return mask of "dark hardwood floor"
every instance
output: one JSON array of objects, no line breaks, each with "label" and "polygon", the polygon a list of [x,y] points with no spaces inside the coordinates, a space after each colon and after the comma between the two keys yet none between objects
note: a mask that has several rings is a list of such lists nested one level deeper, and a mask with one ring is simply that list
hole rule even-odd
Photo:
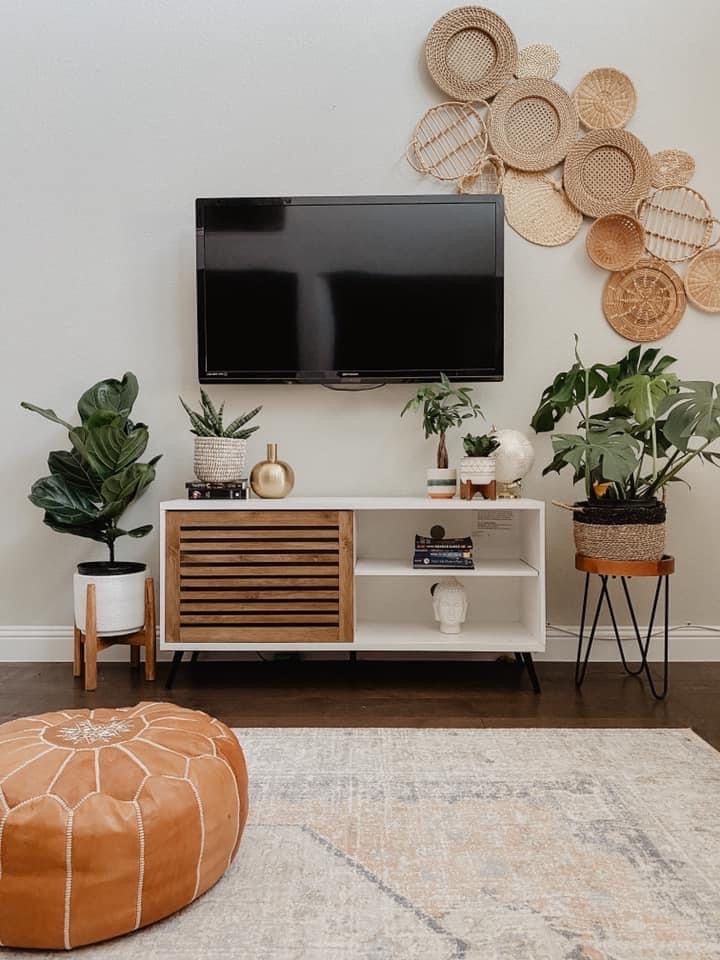
[{"label": "dark hardwood floor", "polygon": [[0,721],[59,708],[130,705],[140,700],[167,700],[213,713],[231,726],[282,726],[537,727],[690,727],[720,750],[720,663],[677,663],[672,665],[668,700],[656,703],[639,680],[624,676],[618,664],[592,663],[581,693],[573,688],[573,663],[537,663],[543,694],[533,694],[526,674],[520,675],[515,665],[485,661],[404,662],[361,660],[354,665],[344,661],[320,662],[228,662],[202,661],[181,666],[173,691],[165,691],[163,684],[169,664],[160,664],[158,682],[148,683],[122,663],[100,663],[98,691],[86,694],[66,663],[0,664]]}]

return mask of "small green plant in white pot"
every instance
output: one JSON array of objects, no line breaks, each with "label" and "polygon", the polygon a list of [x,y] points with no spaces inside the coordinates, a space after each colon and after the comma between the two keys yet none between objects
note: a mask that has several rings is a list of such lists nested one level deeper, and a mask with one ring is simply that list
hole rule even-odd
[{"label": "small green plant in white pot", "polygon": [[260,427],[245,425],[261,411],[261,405],[238,416],[225,426],[223,421],[225,404],[216,407],[206,392],[201,389],[201,407],[199,411],[193,411],[180,396],[180,401],[190,420],[191,432],[195,436],[194,447],[194,473],[199,481],[207,483],[227,483],[236,481],[246,475],[247,451],[247,438]]},{"label": "small green plant in white pot", "polygon": [[85,633],[86,594],[88,585],[95,584],[98,635],[109,636],[124,634],[139,629],[144,624],[144,585],[147,567],[144,563],[115,560],[115,543],[121,537],[142,538],[152,531],[152,523],[126,529],[119,525],[124,512],[144,491],[154,479],[159,455],[144,463],[138,462],[147,447],[149,436],[147,425],[129,420],[138,392],[137,378],[128,371],[120,381],[113,379],[100,381],[83,393],[77,405],[81,423],[75,426],[57,416],[54,411],[23,402],[22,406],[67,429],[72,449],[51,451],[48,458],[50,474],[33,483],[29,497],[31,502],[44,511],[44,523],[56,532],[66,533],[104,543],[109,551],[109,560],[80,562],[74,577],[74,606],[76,626]]},{"label": "small green plant in white pot", "polygon": [[495,451],[499,448],[500,443],[493,435],[487,434],[478,436],[468,433],[463,439],[463,444],[465,455],[460,461],[460,482],[470,482],[476,485],[484,485],[492,483],[495,479],[496,471]]},{"label": "small green plant in white pot", "polygon": [[407,403],[401,412],[401,416],[411,410],[422,410],[424,432],[426,439],[432,436],[438,436],[438,444],[436,456],[436,467],[427,471],[427,493],[431,498],[446,499],[455,497],[457,488],[457,473],[455,468],[450,468],[446,440],[446,434],[449,429],[462,426],[463,421],[483,415],[480,407],[471,398],[472,387],[455,387],[444,373],[440,373],[440,383],[421,387]]}]

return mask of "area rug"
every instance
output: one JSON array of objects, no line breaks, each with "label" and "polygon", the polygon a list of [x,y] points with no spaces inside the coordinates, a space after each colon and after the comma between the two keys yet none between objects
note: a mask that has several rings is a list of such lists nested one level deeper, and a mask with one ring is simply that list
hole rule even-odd
[{"label": "area rug", "polygon": [[[720,754],[688,730],[512,730],[296,729],[236,730],[247,754],[252,794],[250,819],[238,857],[229,873],[202,899],[174,917],[125,938],[73,952],[88,960],[227,960],[632,960],[720,960]],[[37,958],[40,954],[6,950],[0,958]]]}]

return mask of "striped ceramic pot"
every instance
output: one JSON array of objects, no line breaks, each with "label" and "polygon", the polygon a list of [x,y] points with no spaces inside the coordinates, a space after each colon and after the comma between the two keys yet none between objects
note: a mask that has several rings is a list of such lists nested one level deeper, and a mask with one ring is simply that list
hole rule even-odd
[{"label": "striped ceramic pot", "polygon": [[427,470],[427,495],[432,498],[437,499],[449,499],[455,497],[457,485],[457,471],[453,468],[434,468]]}]

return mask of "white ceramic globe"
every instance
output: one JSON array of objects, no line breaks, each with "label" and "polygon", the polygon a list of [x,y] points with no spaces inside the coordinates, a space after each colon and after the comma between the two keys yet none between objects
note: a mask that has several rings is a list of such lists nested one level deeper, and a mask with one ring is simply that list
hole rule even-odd
[{"label": "white ceramic globe", "polygon": [[535,453],[530,440],[522,433],[516,430],[508,429],[502,429],[494,433],[495,438],[499,441],[500,445],[495,454],[496,468],[496,480],[501,483],[511,483],[525,477],[533,465]]}]

